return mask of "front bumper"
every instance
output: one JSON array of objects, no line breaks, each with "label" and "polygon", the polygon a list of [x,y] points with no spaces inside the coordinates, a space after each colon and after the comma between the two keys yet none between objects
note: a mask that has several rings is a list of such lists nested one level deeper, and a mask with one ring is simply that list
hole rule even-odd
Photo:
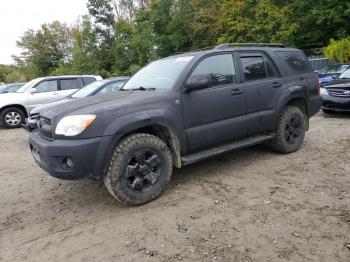
[{"label": "front bumper", "polygon": [[[60,179],[71,180],[86,178],[97,178],[102,176],[106,165],[113,150],[114,144],[114,137],[108,136],[86,139],[71,139],[67,140],[61,139],[51,141],[43,138],[36,130],[29,135],[29,145],[34,159],[38,165],[52,176]],[[71,167],[67,166],[67,158],[74,164]]]},{"label": "front bumper", "polygon": [[322,97],[323,101],[322,107],[321,108],[325,110],[329,110],[341,112],[350,112],[350,98],[335,97],[328,95],[327,96],[323,95]]}]

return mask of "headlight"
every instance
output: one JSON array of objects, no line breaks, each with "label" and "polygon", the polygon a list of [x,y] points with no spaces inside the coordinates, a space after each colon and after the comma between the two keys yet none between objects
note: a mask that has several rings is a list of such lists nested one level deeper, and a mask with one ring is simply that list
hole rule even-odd
[{"label": "headlight", "polygon": [[96,115],[75,115],[71,116],[67,116],[61,119],[58,124],[56,128],[55,133],[56,135],[71,136],[75,136],[80,134],[81,133],[93,123],[96,118]]},{"label": "headlight", "polygon": [[329,94],[327,89],[325,88],[320,88],[320,94],[323,95],[328,96]]}]

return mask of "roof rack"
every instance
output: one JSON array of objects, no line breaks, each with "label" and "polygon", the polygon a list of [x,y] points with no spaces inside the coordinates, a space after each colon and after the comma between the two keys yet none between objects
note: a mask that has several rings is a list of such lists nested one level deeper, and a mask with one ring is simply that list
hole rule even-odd
[{"label": "roof rack", "polygon": [[226,49],[232,46],[239,47],[281,47],[281,48],[285,47],[284,44],[278,43],[223,43],[225,44],[221,44],[215,47],[214,49]]}]

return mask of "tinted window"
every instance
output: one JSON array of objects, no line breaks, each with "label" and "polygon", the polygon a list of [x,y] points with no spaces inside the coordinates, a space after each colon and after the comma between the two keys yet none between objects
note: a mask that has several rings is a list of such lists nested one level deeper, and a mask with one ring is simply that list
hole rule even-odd
[{"label": "tinted window", "polygon": [[123,80],[124,81],[119,81],[113,82],[109,84],[108,84],[102,88],[99,92],[96,93],[98,94],[104,94],[113,93],[119,91],[124,84],[125,84],[126,80],[125,81]]},{"label": "tinted window", "polygon": [[36,87],[35,85],[36,91],[36,93],[51,92],[56,91],[58,90],[57,85],[57,81],[55,80],[49,80],[51,81],[46,81],[39,83]]},{"label": "tinted window", "polygon": [[297,73],[308,73],[313,72],[313,69],[311,65],[307,60],[305,56],[303,56],[300,52],[292,51],[279,51],[281,52],[276,52],[277,55],[289,65],[291,69]]},{"label": "tinted window", "polygon": [[210,75],[212,79],[212,86],[218,86],[223,85],[232,84],[236,82],[236,76],[233,58],[231,54],[226,54],[222,55],[213,56],[206,58],[202,61],[200,63],[193,72],[191,76],[200,75]]},{"label": "tinted window", "polygon": [[85,86],[86,85],[87,85],[92,83],[96,81],[97,80],[93,77],[84,77],[82,78]]},{"label": "tinted window", "polygon": [[266,70],[264,58],[261,56],[257,57],[242,57],[240,58],[244,75],[245,82],[246,81],[252,81],[261,79],[265,79],[268,77],[267,70]]},{"label": "tinted window", "polygon": [[62,79],[64,80],[60,80],[61,90],[80,89],[79,88],[78,80],[76,79]]}]

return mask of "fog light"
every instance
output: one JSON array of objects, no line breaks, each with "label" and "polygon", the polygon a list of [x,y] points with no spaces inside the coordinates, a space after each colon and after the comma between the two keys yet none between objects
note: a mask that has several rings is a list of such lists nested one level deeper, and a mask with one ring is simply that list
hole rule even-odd
[{"label": "fog light", "polygon": [[63,162],[63,166],[68,169],[72,169],[74,166],[74,165],[73,161],[69,158],[64,158],[62,162]]}]

